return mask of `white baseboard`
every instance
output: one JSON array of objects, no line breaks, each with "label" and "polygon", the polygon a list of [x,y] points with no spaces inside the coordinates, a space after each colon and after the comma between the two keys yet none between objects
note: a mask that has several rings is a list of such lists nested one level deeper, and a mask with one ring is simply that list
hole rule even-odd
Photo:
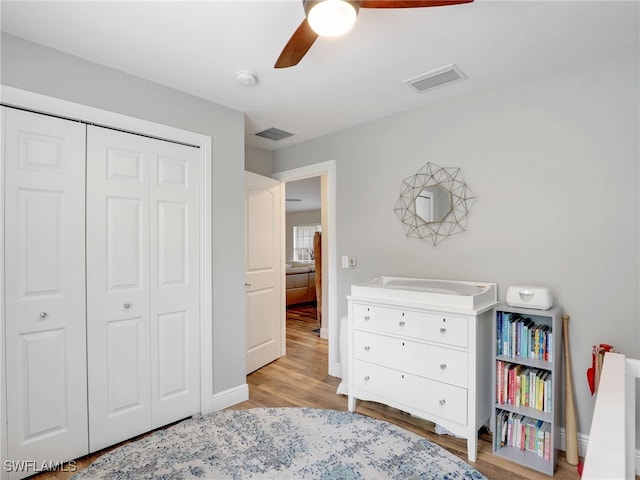
[{"label": "white baseboard", "polygon": [[249,399],[249,388],[247,384],[243,384],[213,395],[213,411],[218,411],[245,401]]},{"label": "white baseboard", "polygon": [[[578,433],[578,453],[580,457],[584,457],[586,453],[589,438],[587,434]],[[566,451],[566,436],[565,429],[561,427],[560,432],[560,450]]]}]

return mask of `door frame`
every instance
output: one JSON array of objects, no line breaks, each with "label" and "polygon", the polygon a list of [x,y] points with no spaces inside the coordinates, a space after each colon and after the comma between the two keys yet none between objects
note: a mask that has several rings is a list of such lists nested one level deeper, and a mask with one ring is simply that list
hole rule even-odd
[{"label": "door frame", "polygon": [[[199,241],[200,253],[199,318],[201,338],[201,369],[200,373],[201,395],[200,401],[201,413],[208,413],[214,411],[213,379],[213,351],[212,322],[205,319],[212,319],[212,296],[210,295],[212,283],[212,231],[211,204],[212,182],[212,140],[209,136],[125,115],[0,84],[0,102],[5,106],[18,108],[78,121],[96,124],[125,131],[198,147],[201,172],[200,183],[200,232]],[[0,268],[0,343],[5,341],[4,274],[4,168],[0,167]],[[1,402],[0,423],[3,427],[0,439],[0,461],[7,459],[6,424],[6,402]],[[0,398],[5,398],[5,356],[0,354]],[[4,117],[1,125],[4,130]]]},{"label": "door frame", "polygon": [[[322,205],[322,209],[326,209],[326,216],[323,210],[323,238],[327,232],[327,239],[328,255],[323,252],[322,259],[323,274],[322,279],[322,286],[323,292],[327,292],[327,303],[323,305],[323,311],[328,313],[327,331],[326,336],[328,340],[328,374],[337,377],[341,377],[341,371],[339,359],[339,332],[337,316],[337,294],[336,211],[336,160],[326,161],[272,174],[272,178],[279,180],[283,183],[319,176],[326,176],[326,203]],[[286,221],[283,217],[283,240]],[[282,332],[286,331],[286,316],[284,318],[285,325]],[[283,213],[285,199],[283,198]]]}]

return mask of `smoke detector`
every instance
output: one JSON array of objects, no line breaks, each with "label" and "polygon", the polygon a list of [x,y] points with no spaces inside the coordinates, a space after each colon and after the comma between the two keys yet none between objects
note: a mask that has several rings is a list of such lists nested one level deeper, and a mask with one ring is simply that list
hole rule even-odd
[{"label": "smoke detector", "polygon": [[467,78],[465,74],[454,64],[446,66],[407,80],[404,83],[415,89],[418,93],[422,93],[428,90],[441,86],[457,82]]},{"label": "smoke detector", "polygon": [[247,71],[238,71],[235,76],[236,81],[241,85],[247,87],[252,87],[258,83],[258,79],[257,75],[251,72]]}]

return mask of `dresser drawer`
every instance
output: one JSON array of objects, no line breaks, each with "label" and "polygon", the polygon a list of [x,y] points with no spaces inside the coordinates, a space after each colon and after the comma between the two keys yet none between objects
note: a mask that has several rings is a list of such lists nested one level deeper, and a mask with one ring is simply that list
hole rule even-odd
[{"label": "dresser drawer", "polygon": [[421,340],[427,340],[455,346],[468,347],[468,321],[466,317],[461,317],[448,314],[440,314],[428,312],[421,312],[362,304],[353,304],[353,322],[354,328],[410,337]]},{"label": "dresser drawer", "polygon": [[462,387],[466,387],[468,383],[468,355],[466,351],[461,351],[373,333],[360,331],[353,331],[353,354],[355,358],[420,376]]},{"label": "dresser drawer", "polygon": [[441,314],[425,313],[423,329],[424,334],[423,338],[427,340],[438,342],[449,345],[464,347],[468,347],[468,318],[455,316],[448,314]]},{"label": "dresser drawer", "polygon": [[421,338],[424,336],[424,319],[422,315],[418,313],[404,310],[359,304],[355,304],[353,309],[354,315],[354,327],[392,334]]},{"label": "dresser drawer", "polygon": [[375,398],[387,399],[387,403],[409,411],[416,410],[428,416],[434,416],[454,422],[461,425],[467,425],[467,389],[450,385],[359,360],[354,360],[353,371],[353,384],[356,389],[356,397],[367,399],[367,392]]}]

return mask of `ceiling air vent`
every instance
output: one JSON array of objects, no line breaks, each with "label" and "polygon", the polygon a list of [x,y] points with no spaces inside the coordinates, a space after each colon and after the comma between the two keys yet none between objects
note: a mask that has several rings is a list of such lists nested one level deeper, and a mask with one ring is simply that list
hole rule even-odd
[{"label": "ceiling air vent", "polygon": [[404,83],[414,88],[419,94],[433,88],[463,80],[467,78],[465,74],[455,65],[452,64],[407,80]]},{"label": "ceiling air vent", "polygon": [[277,141],[293,136],[295,134],[273,127],[272,127],[265,130],[255,133],[256,136],[259,136],[270,140]]}]

